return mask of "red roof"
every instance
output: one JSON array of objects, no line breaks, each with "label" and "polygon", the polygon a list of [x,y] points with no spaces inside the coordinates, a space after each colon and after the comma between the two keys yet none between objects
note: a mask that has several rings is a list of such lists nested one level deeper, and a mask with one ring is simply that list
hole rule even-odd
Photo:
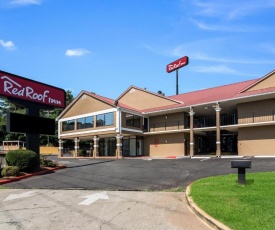
[{"label": "red roof", "polygon": [[[182,101],[182,104],[177,104],[165,106],[151,108],[143,110],[139,110],[135,108],[120,102],[116,105],[123,108],[134,111],[146,113],[151,112],[163,110],[192,106],[200,104],[208,103],[217,102],[224,100],[238,98],[253,95],[258,95],[264,93],[273,92],[275,91],[275,87],[272,87],[264,89],[249,91],[243,91],[249,88],[253,85],[261,81],[264,78],[257,78],[259,79],[250,80],[242,82],[225,85],[196,91],[186,93],[182,94],[165,97],[166,96],[160,96],[169,100],[173,100],[178,103]],[[94,94],[88,93],[91,95],[111,105],[115,106],[115,100]],[[140,89],[140,88],[134,86],[130,86],[132,87]],[[149,92],[149,91],[142,89],[144,91]]]},{"label": "red roof", "polygon": [[141,112],[137,109],[127,105],[120,102],[119,101],[117,105],[115,105],[116,100],[111,99],[106,97],[101,96],[101,95],[90,93],[85,91],[85,93],[86,93],[92,96],[93,97],[98,99],[110,105],[114,106],[118,106],[122,108],[138,112]]},{"label": "red roof", "polygon": [[[142,113],[146,113],[164,110],[193,106],[201,104],[220,102],[220,101],[239,98],[254,95],[259,95],[267,93],[275,93],[275,87],[271,87],[263,89],[247,91],[249,89],[265,79],[275,73],[275,69],[273,71],[261,78],[256,79],[222,86],[205,89],[167,97],[133,86],[131,86],[121,95],[115,100],[95,94],[86,91],[82,91],[77,98],[81,96],[83,92],[106,103],[114,107],[118,106],[125,109],[134,111]],[[119,99],[131,88],[139,89],[143,91],[175,102],[175,104],[166,106],[150,108],[151,109],[140,110],[125,104],[119,102]],[[72,102],[60,115],[59,117],[70,107],[72,106]]]},{"label": "red roof", "polygon": [[239,97],[243,97],[253,95],[259,95],[261,94],[275,92],[275,87],[271,87],[267,88],[261,89],[250,91],[249,91],[237,94],[235,97],[237,98]]},{"label": "red roof", "polygon": [[114,106],[114,104],[115,100],[105,97],[104,97],[100,95],[96,94],[85,91],[84,91],[85,93],[104,102],[113,106]]},{"label": "red roof", "polygon": [[179,101],[183,101],[183,104],[179,105],[174,105],[158,107],[148,109],[141,111],[145,113],[169,109],[192,106],[200,104],[215,102],[218,102],[223,100],[235,98],[244,96],[249,95],[258,94],[259,92],[254,93],[256,92],[252,91],[252,92],[239,93],[243,90],[254,84],[262,78],[251,80],[250,80],[242,82],[211,88],[195,91],[177,95],[171,96],[168,97],[170,98]]},{"label": "red roof", "polygon": [[243,82],[226,85],[197,91],[182,94],[178,95],[172,96],[169,97],[175,100],[179,100],[184,102],[185,106],[189,106],[199,104],[203,104],[203,103],[219,101],[234,98],[240,92],[244,89],[258,81],[260,79],[254,79],[256,80],[251,80]]}]

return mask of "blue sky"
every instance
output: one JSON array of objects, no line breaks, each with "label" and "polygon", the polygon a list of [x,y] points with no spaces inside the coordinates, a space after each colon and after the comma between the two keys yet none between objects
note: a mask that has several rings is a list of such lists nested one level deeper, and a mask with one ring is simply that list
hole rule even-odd
[{"label": "blue sky", "polygon": [[229,1],[217,0],[64,0],[0,0],[0,66],[1,70],[63,88],[72,90],[75,97],[82,89],[115,99],[132,84],[156,92],[161,89],[167,96],[176,94],[175,72],[166,73],[166,65],[184,56],[189,56],[189,65],[179,69],[179,93],[187,92],[261,77],[275,69],[275,0],[235,0]]}]

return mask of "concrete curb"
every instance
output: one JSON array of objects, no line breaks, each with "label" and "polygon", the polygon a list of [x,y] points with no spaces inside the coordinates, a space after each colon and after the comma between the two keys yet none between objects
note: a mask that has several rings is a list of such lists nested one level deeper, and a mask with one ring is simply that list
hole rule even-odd
[{"label": "concrete curb", "polygon": [[152,156],[154,157],[147,156],[142,156],[140,157],[123,157],[123,159],[139,160],[172,160],[170,159],[174,160],[188,158],[190,158],[190,156]]},{"label": "concrete curb", "polygon": [[56,170],[63,169],[67,167],[65,166],[60,166],[58,167],[47,169],[44,170],[39,172],[27,174],[25,175],[12,178],[8,178],[6,179],[0,180],[0,185],[9,183],[19,181],[23,179],[24,179],[34,176],[42,175],[50,173]]},{"label": "concrete curb", "polygon": [[223,230],[233,230],[222,223],[212,217],[196,205],[193,200],[189,195],[190,194],[190,190],[191,184],[189,184],[186,189],[186,194],[185,192],[187,202],[189,206],[199,218],[203,221],[209,226],[214,229]]}]

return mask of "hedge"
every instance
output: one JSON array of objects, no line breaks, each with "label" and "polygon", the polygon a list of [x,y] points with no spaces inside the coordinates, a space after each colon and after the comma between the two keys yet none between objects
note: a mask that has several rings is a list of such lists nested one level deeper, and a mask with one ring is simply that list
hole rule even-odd
[{"label": "hedge", "polygon": [[6,155],[5,159],[8,166],[17,166],[21,172],[31,172],[40,167],[40,160],[38,154],[30,150],[24,150],[18,149],[20,150],[10,150]]},{"label": "hedge", "polygon": [[3,177],[16,176],[20,175],[19,174],[19,168],[16,166],[6,166],[6,167],[2,169],[1,174]]}]

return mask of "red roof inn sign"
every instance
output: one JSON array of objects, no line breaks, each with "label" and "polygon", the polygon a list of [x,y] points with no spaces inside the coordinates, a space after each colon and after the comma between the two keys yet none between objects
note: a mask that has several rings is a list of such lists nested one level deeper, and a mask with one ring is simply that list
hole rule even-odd
[{"label": "red roof inn sign", "polygon": [[176,93],[178,96],[178,69],[187,65],[188,65],[189,59],[187,56],[185,56],[171,63],[166,66],[166,71],[169,73],[174,71],[175,69],[176,71]]},{"label": "red roof inn sign", "polygon": [[183,57],[167,65],[166,70],[169,73],[182,67],[188,65],[188,57],[186,56]]},{"label": "red roof inn sign", "polygon": [[0,95],[9,98],[14,98],[24,100],[31,102],[37,103],[54,107],[65,108],[65,90],[58,88],[38,82],[12,74],[5,72],[0,70]]}]

